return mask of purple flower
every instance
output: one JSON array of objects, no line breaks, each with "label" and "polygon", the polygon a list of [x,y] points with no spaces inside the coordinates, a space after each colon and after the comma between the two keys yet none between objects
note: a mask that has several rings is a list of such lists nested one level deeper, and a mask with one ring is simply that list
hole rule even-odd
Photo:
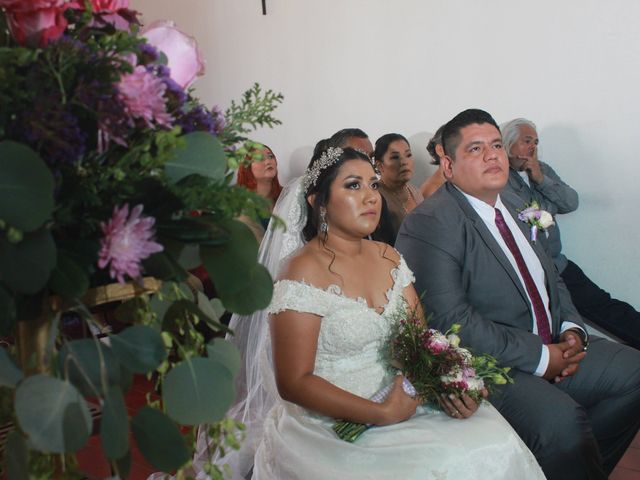
[{"label": "purple flower", "polygon": [[148,258],[152,254],[163,250],[163,246],[151,240],[154,234],[153,226],[156,220],[152,217],[141,217],[143,205],[139,204],[129,213],[129,205],[125,204],[122,208],[114,207],[113,215],[109,223],[101,223],[101,228],[104,236],[101,242],[98,264],[99,268],[105,268],[110,264],[110,278],[117,279],[119,283],[125,283],[124,274],[134,279],[141,277],[141,260]]},{"label": "purple flower", "polygon": [[119,97],[124,104],[127,112],[132,118],[143,120],[147,127],[153,128],[154,121],[159,126],[171,127],[172,117],[166,112],[166,102],[164,96],[166,89],[166,84],[159,78],[155,76],[142,65],[137,65],[132,73],[123,75],[118,85]]}]

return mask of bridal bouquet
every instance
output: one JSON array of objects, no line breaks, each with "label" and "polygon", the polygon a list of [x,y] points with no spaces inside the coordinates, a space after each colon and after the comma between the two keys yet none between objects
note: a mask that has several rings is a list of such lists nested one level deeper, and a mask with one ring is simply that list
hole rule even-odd
[{"label": "bridal bouquet", "polygon": [[[508,374],[509,368],[502,368],[497,365],[496,359],[489,355],[472,355],[470,351],[459,346],[461,340],[457,334],[460,330],[460,326],[456,324],[444,334],[434,329],[428,328],[426,323],[415,310],[409,311],[405,309],[395,321],[396,327],[389,341],[388,363],[393,368],[400,369],[406,377],[402,389],[409,395],[419,397],[423,404],[439,405],[440,394],[468,395],[477,402],[483,401],[482,390],[493,385],[505,384],[513,381]],[[371,426],[341,420],[333,426],[333,430],[345,441],[353,442]],[[391,386],[387,386],[375,394],[370,400],[382,403],[391,391]]]},{"label": "bridal bouquet", "polygon": [[[0,425],[15,424],[4,449],[9,478],[59,478],[73,468],[73,453],[86,444],[93,428],[89,405],[102,407],[101,442],[114,474],[126,479],[131,462],[130,432],[145,458],[159,470],[176,471],[191,458],[184,426],[215,425],[223,438],[227,434],[219,425],[235,396],[233,378],[239,367],[238,351],[220,338],[206,344],[205,337],[226,330],[219,317],[224,310],[246,314],[269,305],[273,284],[267,270],[257,262],[258,246],[250,229],[235,219],[240,215],[268,215],[268,204],[258,196],[232,184],[235,165],[250,149],[243,144],[250,129],[280,123],[270,115],[283,96],[255,85],[225,111],[204,105],[193,95],[192,84],[205,68],[195,40],[165,21],[142,28],[126,0],[0,0],[0,336],[10,348],[0,348]],[[131,293],[114,313],[127,327],[99,341],[96,337],[73,339],[61,327],[67,314],[95,329],[99,327],[89,309],[96,305],[94,293],[108,287]],[[147,405],[129,419],[123,400],[134,374],[155,375],[162,389],[162,403]],[[220,298],[210,299],[185,284],[189,270],[204,264]]]}]

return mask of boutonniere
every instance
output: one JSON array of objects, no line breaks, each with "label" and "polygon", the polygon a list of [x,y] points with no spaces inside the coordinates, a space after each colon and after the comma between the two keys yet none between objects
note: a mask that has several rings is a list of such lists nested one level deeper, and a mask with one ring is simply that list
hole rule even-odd
[{"label": "boutonniere", "polygon": [[518,215],[518,219],[529,224],[531,229],[531,240],[534,244],[537,239],[538,231],[541,230],[543,231],[555,224],[553,217],[548,211],[542,210],[536,201],[532,201],[531,203],[526,205],[526,208],[520,211]]}]

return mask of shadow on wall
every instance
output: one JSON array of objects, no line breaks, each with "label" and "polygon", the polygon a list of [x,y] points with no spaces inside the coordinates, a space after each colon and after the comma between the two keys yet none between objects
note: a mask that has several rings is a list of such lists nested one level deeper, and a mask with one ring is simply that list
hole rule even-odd
[{"label": "shadow on wall", "polygon": [[297,148],[292,152],[289,161],[288,178],[280,180],[287,182],[296,177],[303,175],[312,157],[314,148],[313,146],[306,145]]},{"label": "shadow on wall", "polygon": [[417,187],[420,187],[425,180],[429,177],[437,170],[437,166],[431,164],[432,159],[426,149],[429,140],[433,137],[433,133],[429,132],[419,132],[407,137],[409,141],[414,159],[414,174],[412,178],[411,183]]},{"label": "shadow on wall", "polygon": [[596,172],[602,169],[604,160],[588,149],[587,145],[582,141],[577,129],[564,124],[552,124],[543,128],[539,132],[540,143],[539,152],[539,159],[549,164],[564,181],[575,189],[580,197],[580,203],[591,205],[600,210],[605,210],[613,206],[612,197],[607,194],[609,188],[593,188],[595,177],[584,176],[583,172]]}]

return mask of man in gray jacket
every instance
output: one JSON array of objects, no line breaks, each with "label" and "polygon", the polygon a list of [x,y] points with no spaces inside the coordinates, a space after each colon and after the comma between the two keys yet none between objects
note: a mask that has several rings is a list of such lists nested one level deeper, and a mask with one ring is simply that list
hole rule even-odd
[{"label": "man in gray jacket", "polygon": [[[535,124],[528,119],[518,118],[501,125],[504,147],[508,155],[510,165],[509,180],[501,196],[509,200],[519,209],[523,209],[526,204],[536,201],[542,209],[547,211],[552,215],[568,213],[578,209],[578,193],[564,182],[549,165],[539,160],[537,147],[539,140]],[[589,279],[579,266],[570,260],[563,254],[559,228],[557,224],[548,228],[543,242],[548,253],[553,259],[570,293],[573,303],[582,316],[612,333],[635,348],[640,350],[640,313],[627,303],[616,299]]]},{"label": "man in gray jacket", "polygon": [[415,285],[433,327],[444,331],[459,323],[462,344],[476,352],[494,355],[502,365],[510,367],[515,382],[500,388],[489,399],[511,424],[534,454],[548,479],[606,479],[634,437],[640,425],[640,352],[629,347],[598,338],[589,339],[552,261],[539,244],[530,242],[527,226],[518,220],[512,207],[501,200],[500,194],[508,179],[509,165],[497,124],[489,114],[480,110],[467,110],[454,117],[443,129],[444,155],[441,160],[447,183],[408,215],[401,226],[396,245],[415,274]]}]

